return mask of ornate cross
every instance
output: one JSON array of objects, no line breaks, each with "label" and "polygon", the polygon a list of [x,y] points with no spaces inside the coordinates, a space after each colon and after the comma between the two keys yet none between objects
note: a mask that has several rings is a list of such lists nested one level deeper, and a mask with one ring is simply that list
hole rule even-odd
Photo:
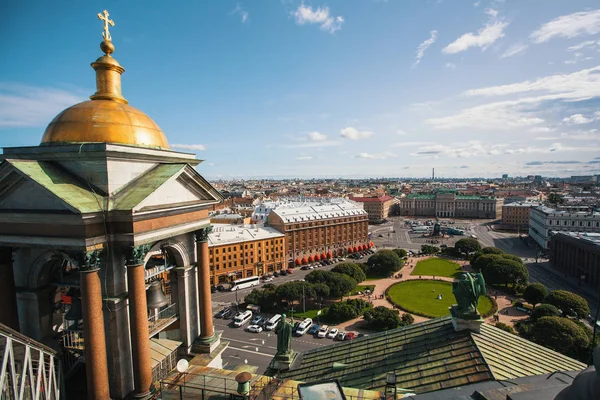
[{"label": "ornate cross", "polygon": [[114,21],[108,18],[109,14],[107,10],[105,10],[101,13],[96,14],[100,20],[104,21],[104,31],[102,34],[103,38],[108,41],[111,41],[111,36],[109,30],[109,25],[113,27],[115,26]]}]

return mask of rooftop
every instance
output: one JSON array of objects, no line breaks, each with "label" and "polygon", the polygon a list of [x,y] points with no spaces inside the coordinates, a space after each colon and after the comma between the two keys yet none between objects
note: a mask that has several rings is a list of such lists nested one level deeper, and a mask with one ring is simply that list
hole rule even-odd
[{"label": "rooftop", "polygon": [[540,205],[540,203],[534,202],[515,202],[511,203],[508,203],[503,205],[503,207],[526,207],[526,208],[538,206]]},{"label": "rooftop", "polygon": [[384,202],[389,201],[395,199],[391,196],[389,196],[385,195],[387,196],[375,197],[350,197],[350,200],[363,203],[366,202]]},{"label": "rooftop", "polygon": [[586,367],[583,363],[484,323],[479,334],[468,331],[455,331],[450,317],[443,317],[405,327],[374,334],[361,338],[311,350],[303,354],[298,366],[282,374],[283,377],[304,381],[338,378],[343,386],[385,391],[387,373],[394,373],[398,387],[422,393],[493,380],[503,380],[554,372],[580,370]]},{"label": "rooftop", "polygon": [[367,215],[366,211],[363,208],[362,204],[348,200],[338,198],[336,199],[308,199],[301,201],[280,201],[261,204],[256,208],[261,209],[265,208],[279,216],[285,223],[290,222],[303,222],[307,221],[350,216]]},{"label": "rooftop", "polygon": [[558,231],[552,231],[553,234],[560,234],[568,236],[573,238],[578,239],[584,242],[600,246],[600,233],[592,232],[580,232]]},{"label": "rooftop", "polygon": [[600,212],[592,211],[586,211],[564,210],[559,210],[543,205],[533,208],[547,215],[560,216],[577,216],[582,217],[586,216],[596,218],[600,218]]},{"label": "rooftop", "polygon": [[251,241],[271,239],[283,237],[286,236],[273,228],[254,225],[245,225],[213,224],[213,229],[208,238],[209,247]]}]

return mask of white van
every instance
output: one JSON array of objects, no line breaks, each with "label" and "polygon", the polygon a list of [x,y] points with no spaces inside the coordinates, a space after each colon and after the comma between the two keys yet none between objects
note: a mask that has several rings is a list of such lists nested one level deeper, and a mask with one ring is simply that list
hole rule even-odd
[{"label": "white van", "polygon": [[313,323],[312,319],[308,318],[307,318],[301,322],[298,327],[296,331],[296,336],[301,336],[305,334],[309,330]]},{"label": "white van", "polygon": [[281,321],[282,317],[280,314],[277,314],[274,316],[266,322],[265,327],[266,330],[271,331],[275,329],[280,321]]},{"label": "white van", "polygon": [[249,321],[251,320],[253,313],[249,310],[248,310],[239,314],[234,317],[234,326],[239,327],[245,324]]}]

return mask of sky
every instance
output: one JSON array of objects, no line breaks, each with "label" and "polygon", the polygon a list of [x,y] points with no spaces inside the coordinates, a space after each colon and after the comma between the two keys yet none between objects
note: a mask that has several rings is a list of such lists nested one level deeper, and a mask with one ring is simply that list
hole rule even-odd
[{"label": "sky", "polygon": [[287,0],[123,1],[5,1],[1,27],[2,61],[0,65],[0,147],[37,146],[49,121],[64,108],[88,99],[95,91],[95,74],[89,64],[101,55],[102,23],[95,15],[106,8],[116,25],[110,29],[116,58],[123,67],[122,90],[131,105],[148,114],[164,131],[173,150],[195,153],[203,162],[197,168],[207,179],[290,178],[426,177],[434,167],[438,177],[489,177],[534,175],[561,176],[600,174],[600,6],[597,0],[340,0],[306,1]]}]

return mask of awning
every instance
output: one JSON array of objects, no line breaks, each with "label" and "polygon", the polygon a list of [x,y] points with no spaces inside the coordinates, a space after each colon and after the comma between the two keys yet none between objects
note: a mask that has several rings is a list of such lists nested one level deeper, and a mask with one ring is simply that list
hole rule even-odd
[{"label": "awning", "polygon": [[[320,257],[322,258],[320,259],[326,259],[327,257],[328,256],[324,253],[322,253]],[[328,257],[331,258],[331,256]]]},{"label": "awning", "polygon": [[352,247],[348,247],[348,253],[352,253],[354,251]]},{"label": "awning", "polygon": [[300,265],[302,262],[303,261],[299,258],[296,258],[295,263],[296,265]]},{"label": "awning", "polygon": [[333,256],[332,252],[328,252],[327,254],[327,258],[331,259]]},{"label": "awning", "polygon": [[308,261],[306,257],[303,257],[302,260],[302,264],[306,264]]},{"label": "awning", "polygon": [[316,261],[320,261],[320,256],[321,255],[317,254],[315,255],[314,256],[314,260]]},{"label": "awning", "polygon": [[308,262],[314,262],[314,258],[312,255],[308,257]]}]

